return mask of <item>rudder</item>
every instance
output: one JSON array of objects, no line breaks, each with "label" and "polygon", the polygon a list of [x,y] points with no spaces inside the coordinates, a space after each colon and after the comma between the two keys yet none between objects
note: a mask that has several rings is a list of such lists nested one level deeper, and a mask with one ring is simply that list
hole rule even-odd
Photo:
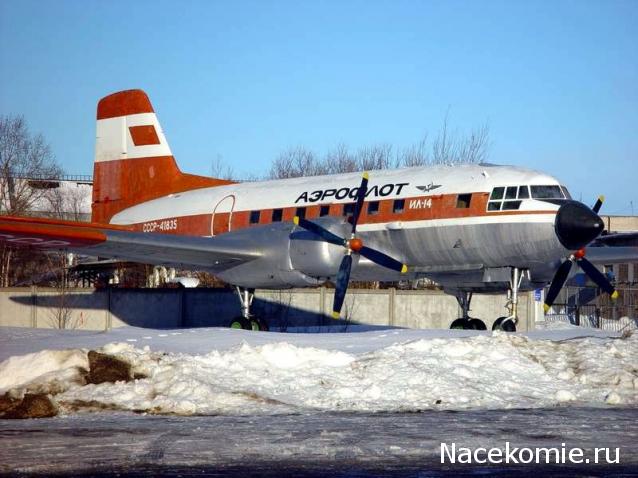
[{"label": "rudder", "polygon": [[195,189],[233,183],[229,181],[183,173],[179,170],[149,99],[143,90],[128,90],[110,94],[98,102],[92,210],[92,222],[109,223],[113,215],[133,205],[174,193]]}]

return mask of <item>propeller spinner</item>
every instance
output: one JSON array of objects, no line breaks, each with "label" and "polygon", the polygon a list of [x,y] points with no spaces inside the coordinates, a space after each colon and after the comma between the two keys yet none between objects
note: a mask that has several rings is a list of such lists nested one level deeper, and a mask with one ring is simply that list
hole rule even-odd
[{"label": "propeller spinner", "polygon": [[614,299],[618,298],[618,293],[606,277],[589,261],[585,257],[586,253],[585,246],[598,237],[604,228],[603,223],[598,214],[605,198],[601,195],[591,209],[580,203],[573,201],[568,202],[561,206],[557,214],[555,227],[558,238],[567,249],[576,250],[560,265],[553,278],[543,306],[546,313],[549,310],[567,280],[574,262],[576,262],[586,275],[600,288]]},{"label": "propeller spinner", "polygon": [[369,175],[365,172],[357,192],[357,198],[353,215],[351,219],[352,226],[350,238],[343,238],[335,234],[318,224],[297,216],[293,220],[295,224],[315,234],[328,243],[345,247],[345,253],[340,265],[335,281],[335,292],[332,316],[339,319],[348,286],[352,265],[352,254],[358,254],[383,267],[402,273],[406,273],[408,269],[406,265],[382,252],[365,246],[363,240],[356,235],[356,230],[367,191]]}]

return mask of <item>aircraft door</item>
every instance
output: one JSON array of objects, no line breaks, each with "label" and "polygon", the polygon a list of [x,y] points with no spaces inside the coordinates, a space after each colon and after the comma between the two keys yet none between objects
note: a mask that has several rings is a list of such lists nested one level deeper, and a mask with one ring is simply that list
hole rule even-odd
[{"label": "aircraft door", "polygon": [[221,199],[215,206],[212,213],[211,222],[211,237],[231,230],[232,224],[232,217],[235,204],[235,196],[231,194]]}]

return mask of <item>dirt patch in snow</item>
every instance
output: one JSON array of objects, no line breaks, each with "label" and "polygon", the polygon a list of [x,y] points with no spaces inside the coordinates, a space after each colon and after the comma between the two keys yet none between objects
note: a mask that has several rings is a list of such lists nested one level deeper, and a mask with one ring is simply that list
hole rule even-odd
[{"label": "dirt patch in snow", "polygon": [[133,374],[131,364],[123,360],[116,357],[91,350],[88,354],[89,366],[89,371],[86,377],[87,383],[96,384],[121,381],[127,382],[135,379],[146,378],[146,376],[139,374]]},{"label": "dirt patch in snow", "polygon": [[55,401],[47,394],[33,394],[27,393],[21,400],[12,398],[6,394],[0,398],[0,402],[5,409],[0,417],[6,419],[46,418],[58,415],[58,407]]}]

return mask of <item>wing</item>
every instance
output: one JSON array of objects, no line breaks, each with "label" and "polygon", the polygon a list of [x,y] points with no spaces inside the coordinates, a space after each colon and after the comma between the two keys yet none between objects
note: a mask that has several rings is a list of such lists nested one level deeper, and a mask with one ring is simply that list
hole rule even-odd
[{"label": "wing", "polygon": [[66,250],[92,256],[108,257],[144,263],[177,266],[194,266],[208,269],[212,271],[221,271],[258,258],[262,253],[248,243],[230,240],[223,236],[209,238],[205,237],[187,236],[135,232],[125,227],[90,223],[34,218],[0,216],[0,243],[34,247],[49,250]]},{"label": "wing", "polygon": [[609,246],[614,247],[621,246],[630,247],[628,246],[638,247],[638,232],[627,232],[623,233],[618,233],[602,235],[597,238],[594,242],[594,245],[599,246]]},{"label": "wing", "polygon": [[638,263],[638,246],[632,247],[633,246],[594,247],[593,246],[586,249],[586,256],[589,261],[601,265],[619,263]]}]

